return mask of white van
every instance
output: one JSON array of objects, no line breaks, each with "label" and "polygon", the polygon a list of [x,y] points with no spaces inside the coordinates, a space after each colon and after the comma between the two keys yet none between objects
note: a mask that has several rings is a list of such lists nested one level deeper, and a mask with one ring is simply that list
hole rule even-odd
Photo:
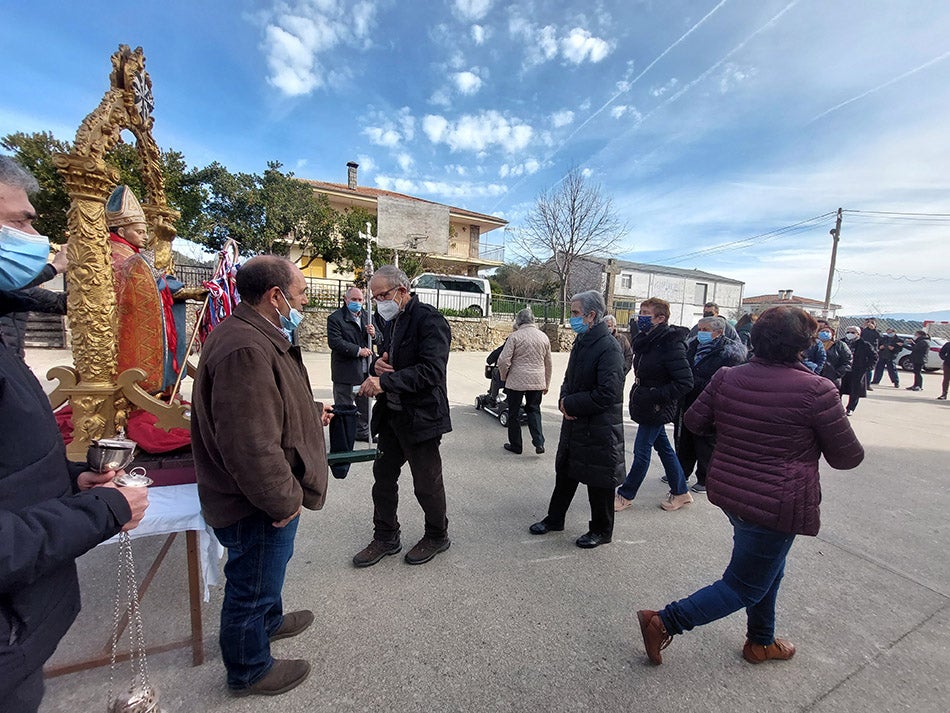
[{"label": "white van", "polygon": [[448,275],[429,273],[423,273],[410,281],[410,292],[415,293],[420,301],[434,306],[440,309],[450,309],[480,317],[491,315],[491,289],[488,279],[458,275]]}]

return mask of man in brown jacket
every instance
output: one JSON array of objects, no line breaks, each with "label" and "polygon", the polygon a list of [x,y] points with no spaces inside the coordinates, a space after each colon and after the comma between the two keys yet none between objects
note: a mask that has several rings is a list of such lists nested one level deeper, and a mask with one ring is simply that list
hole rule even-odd
[{"label": "man in brown jacket", "polygon": [[324,505],[327,483],[327,465],[323,426],[329,419],[322,405],[313,401],[308,375],[298,347],[291,345],[292,333],[302,318],[301,310],[307,299],[305,278],[293,262],[271,255],[252,258],[238,270],[236,285],[242,299],[231,316],[215,329],[204,346],[193,391],[192,440],[202,512],[228,553],[225,592],[221,616],[220,644],[229,687],[235,695],[285,693],[304,681],[311,668],[303,659],[273,660],[269,642],[299,634],[315,619],[309,610],[283,614],[281,593],[302,506],[316,511]]}]

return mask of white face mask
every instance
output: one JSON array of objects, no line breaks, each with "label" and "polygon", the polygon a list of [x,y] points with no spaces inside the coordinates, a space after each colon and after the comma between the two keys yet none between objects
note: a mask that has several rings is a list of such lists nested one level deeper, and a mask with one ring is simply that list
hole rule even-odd
[{"label": "white face mask", "polygon": [[380,316],[386,321],[390,321],[398,315],[400,308],[399,304],[393,299],[387,300],[376,300],[376,309]]}]

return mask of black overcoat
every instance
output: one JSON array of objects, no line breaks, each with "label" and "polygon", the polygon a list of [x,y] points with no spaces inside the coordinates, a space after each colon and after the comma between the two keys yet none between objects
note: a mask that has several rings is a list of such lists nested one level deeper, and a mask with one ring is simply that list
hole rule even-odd
[{"label": "black overcoat", "polygon": [[563,410],[575,420],[563,418],[555,464],[556,471],[589,486],[614,488],[619,485],[625,476],[623,421],[623,390],[625,373],[622,352],[617,342],[604,323],[600,322],[592,327],[588,332],[577,337],[573,345],[559,398]]},{"label": "black overcoat", "polygon": [[665,424],[673,421],[681,398],[690,390],[693,384],[693,374],[687,355],[685,343],[679,331],[664,323],[656,326],[647,333],[639,333],[633,340],[635,383],[630,392],[629,405],[631,418],[637,423],[650,425]]}]

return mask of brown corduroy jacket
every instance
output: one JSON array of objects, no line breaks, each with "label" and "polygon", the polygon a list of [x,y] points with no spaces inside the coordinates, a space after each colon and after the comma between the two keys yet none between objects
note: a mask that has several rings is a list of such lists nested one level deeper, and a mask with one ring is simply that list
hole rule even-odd
[{"label": "brown corduroy jacket", "polygon": [[298,348],[291,345],[282,332],[248,305],[243,303],[211,333],[203,348],[193,392],[192,439],[199,495],[205,520],[214,527],[225,527],[260,511],[276,521],[286,519],[302,506],[314,510],[322,508],[326,496],[328,468],[321,415],[323,406],[313,400],[309,379]]}]

